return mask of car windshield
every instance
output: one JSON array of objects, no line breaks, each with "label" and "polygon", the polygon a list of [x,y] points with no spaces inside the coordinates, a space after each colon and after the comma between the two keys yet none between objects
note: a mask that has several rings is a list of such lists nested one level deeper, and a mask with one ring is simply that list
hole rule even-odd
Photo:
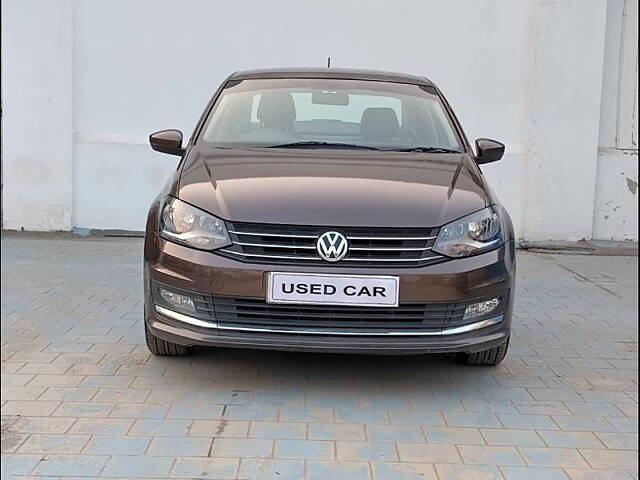
[{"label": "car windshield", "polygon": [[377,81],[322,79],[252,79],[233,82],[225,88],[208,116],[201,139],[205,142],[221,147],[325,148],[451,152],[459,152],[464,149],[449,116],[433,87]]}]

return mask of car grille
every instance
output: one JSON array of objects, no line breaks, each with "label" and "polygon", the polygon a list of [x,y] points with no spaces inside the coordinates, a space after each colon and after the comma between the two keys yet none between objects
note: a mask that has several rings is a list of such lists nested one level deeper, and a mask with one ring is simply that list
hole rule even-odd
[{"label": "car grille", "polygon": [[401,303],[397,308],[303,305],[283,305],[269,304],[263,299],[198,295],[194,300],[197,313],[200,318],[213,320],[220,327],[249,327],[323,330],[338,332],[342,329],[357,330],[363,335],[388,330],[411,332],[441,331],[449,323],[457,323],[461,321],[467,303]]},{"label": "car grille", "polygon": [[[359,267],[363,266],[372,267],[411,267],[429,264],[447,259],[431,250],[438,232],[438,228],[389,228],[331,227],[306,226],[226,222],[233,245],[217,251],[220,255],[251,263],[341,266]],[[343,259],[334,263],[327,262],[320,257],[316,250],[316,241],[321,234],[328,231],[337,231],[345,235],[349,244],[349,251]]]}]

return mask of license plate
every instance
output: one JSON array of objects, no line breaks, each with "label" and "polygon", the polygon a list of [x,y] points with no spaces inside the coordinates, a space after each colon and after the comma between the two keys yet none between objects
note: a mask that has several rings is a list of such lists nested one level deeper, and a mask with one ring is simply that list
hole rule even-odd
[{"label": "license plate", "polygon": [[341,275],[269,272],[267,276],[267,302],[275,304],[298,304],[343,305],[379,307],[398,307],[399,278],[392,276]]}]

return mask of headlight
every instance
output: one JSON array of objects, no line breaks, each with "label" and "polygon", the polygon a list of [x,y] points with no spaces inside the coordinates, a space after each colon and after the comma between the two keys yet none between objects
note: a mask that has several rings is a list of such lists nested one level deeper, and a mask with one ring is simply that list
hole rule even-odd
[{"label": "headlight", "polygon": [[232,244],[223,220],[172,197],[168,197],[163,207],[160,218],[159,227],[160,235],[169,240],[203,250],[213,250]]},{"label": "headlight", "polygon": [[440,230],[432,250],[450,257],[461,257],[471,255],[494,248],[504,243],[504,231],[499,215],[490,207],[462,218],[444,226]]}]

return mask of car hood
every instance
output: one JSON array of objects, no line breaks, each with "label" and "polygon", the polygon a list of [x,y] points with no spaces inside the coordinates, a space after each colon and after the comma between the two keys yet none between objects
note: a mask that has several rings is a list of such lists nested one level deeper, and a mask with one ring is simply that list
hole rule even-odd
[{"label": "car hood", "polygon": [[183,168],[175,193],[178,198],[226,220],[248,222],[334,226],[398,227],[428,227],[439,226],[487,206],[487,196],[482,179],[466,154],[443,154],[336,150],[332,149],[290,150],[200,148],[190,152]]}]

